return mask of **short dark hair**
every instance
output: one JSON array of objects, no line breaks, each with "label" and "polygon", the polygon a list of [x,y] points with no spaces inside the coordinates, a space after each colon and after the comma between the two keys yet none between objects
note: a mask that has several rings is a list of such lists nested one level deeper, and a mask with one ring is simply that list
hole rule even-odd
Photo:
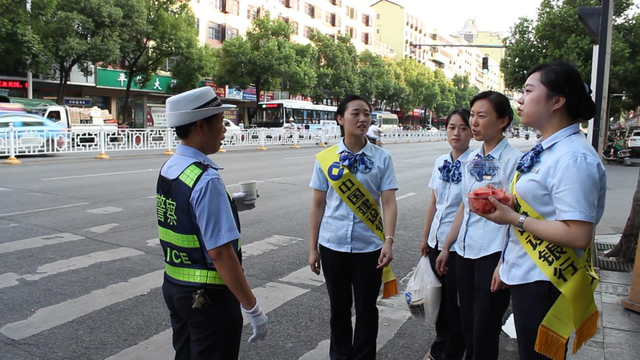
[{"label": "short dark hair", "polygon": [[567,114],[575,122],[592,119],[595,115],[596,109],[595,103],[591,97],[591,91],[588,85],[584,83],[578,70],[571,64],[563,60],[557,60],[552,62],[539,64],[533,67],[527,74],[527,78],[536,73],[540,72],[540,81],[547,89],[549,97],[558,96],[563,96],[566,100],[565,106]]},{"label": "short dark hair", "polygon": [[460,116],[463,120],[466,126],[470,127],[469,119],[470,115],[470,110],[462,108],[458,108],[451,111],[446,120],[447,125],[448,124],[452,117],[456,115]]},{"label": "short dark hair", "polygon": [[499,118],[508,118],[508,121],[506,125],[502,130],[504,133],[514,119],[514,113],[508,98],[504,94],[494,91],[485,91],[480,93],[473,97],[470,103],[470,106],[473,107],[474,103],[480,100],[486,100],[489,102]]},{"label": "short dark hair", "polygon": [[[336,115],[344,117],[347,108],[349,103],[353,101],[359,101],[357,100],[364,101],[368,106],[370,111],[372,111],[372,107],[370,103],[365,99],[358,95],[353,94],[345,96],[339,103],[337,108]],[[341,136],[344,137],[344,130],[343,126],[339,124],[341,133]]]},{"label": "short dark hair", "polygon": [[188,138],[191,132],[191,130],[195,125],[198,121],[204,121],[209,125],[218,114],[215,114],[205,118],[183,125],[179,126],[175,128],[176,135],[179,139],[184,140]]}]

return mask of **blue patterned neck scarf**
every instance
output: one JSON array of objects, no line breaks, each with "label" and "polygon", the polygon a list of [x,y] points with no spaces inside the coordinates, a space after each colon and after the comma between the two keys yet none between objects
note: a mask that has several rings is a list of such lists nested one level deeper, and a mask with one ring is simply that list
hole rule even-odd
[{"label": "blue patterned neck scarf", "polygon": [[460,160],[456,160],[456,161],[452,163],[447,160],[444,160],[443,166],[437,167],[440,172],[440,179],[445,182],[457,184],[462,180],[462,174],[460,168],[461,164]]},{"label": "blue patterned neck scarf", "polygon": [[364,152],[357,154],[355,154],[348,150],[343,150],[340,154],[339,161],[341,165],[346,166],[351,173],[356,174],[359,170],[363,173],[368,173],[372,170],[373,166],[373,161]]},{"label": "blue patterned neck scarf", "polygon": [[516,168],[517,172],[524,174],[530,172],[535,164],[540,161],[540,156],[544,149],[541,143],[533,147],[532,150],[523,155]]},{"label": "blue patterned neck scarf", "polygon": [[498,164],[493,164],[489,161],[482,161],[485,160],[494,160],[495,158],[490,154],[484,157],[480,154],[477,154],[474,160],[469,163],[469,172],[476,181],[481,181],[485,180],[485,176],[492,177],[498,174]]}]

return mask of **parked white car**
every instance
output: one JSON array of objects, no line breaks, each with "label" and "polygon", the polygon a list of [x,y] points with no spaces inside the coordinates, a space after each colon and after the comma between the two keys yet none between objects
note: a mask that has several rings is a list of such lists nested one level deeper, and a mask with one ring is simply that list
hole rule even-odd
[{"label": "parked white car", "polygon": [[635,130],[627,139],[627,148],[631,150],[632,154],[632,155],[636,156],[640,155],[640,130]]},{"label": "parked white car", "polygon": [[227,119],[223,119],[224,125],[226,127],[227,131],[226,135],[239,134],[240,134],[242,130],[240,127],[229,120]]}]

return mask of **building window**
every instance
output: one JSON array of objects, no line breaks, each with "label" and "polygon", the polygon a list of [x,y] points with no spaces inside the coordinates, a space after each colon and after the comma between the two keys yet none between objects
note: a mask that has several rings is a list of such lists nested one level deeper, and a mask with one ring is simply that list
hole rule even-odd
[{"label": "building window", "polygon": [[365,32],[363,32],[361,36],[361,40],[365,45],[369,45],[369,37],[370,37],[369,33]]},{"label": "building window", "polygon": [[296,22],[292,21],[291,23],[290,21],[290,26],[292,30],[292,35],[297,36],[298,34],[299,28],[299,24]]},{"label": "building window", "polygon": [[366,14],[363,14],[362,17],[362,22],[365,26],[369,27],[371,26],[370,21],[370,16]]},{"label": "building window", "polygon": [[351,19],[356,19],[357,17],[357,11],[355,8],[351,7],[346,7],[346,15]]},{"label": "building window", "polygon": [[304,26],[304,36],[305,38],[309,38],[311,33],[313,32],[313,28],[312,28],[308,26]]},{"label": "building window", "polygon": [[237,37],[239,34],[239,30],[235,28],[231,28],[228,32],[228,36],[227,36],[226,40]]},{"label": "building window", "polygon": [[214,10],[216,10],[221,11],[223,7],[223,0],[210,0],[210,7]]},{"label": "building window", "polygon": [[312,5],[308,3],[305,3],[305,14],[313,18],[315,18],[315,7]]},{"label": "building window", "polygon": [[[239,16],[239,0],[230,0],[230,4],[227,4],[228,5],[227,10],[230,10],[230,12],[232,15]],[[229,0],[226,1],[229,2]]]},{"label": "building window", "polygon": [[348,26],[350,27],[346,27],[345,30],[346,35],[354,39],[357,37],[357,33],[356,28]]},{"label": "building window", "polygon": [[380,18],[380,13],[377,13],[376,15],[376,19],[379,20]]},{"label": "building window", "polygon": [[255,20],[257,17],[257,9],[253,6],[249,5],[247,9],[247,19],[251,20]]},{"label": "building window", "polygon": [[199,31],[200,26],[200,22],[199,18],[195,18],[196,22],[196,29],[198,29]]},{"label": "building window", "polygon": [[211,39],[218,40],[222,41],[222,28],[221,24],[209,22],[208,34],[208,38]]}]

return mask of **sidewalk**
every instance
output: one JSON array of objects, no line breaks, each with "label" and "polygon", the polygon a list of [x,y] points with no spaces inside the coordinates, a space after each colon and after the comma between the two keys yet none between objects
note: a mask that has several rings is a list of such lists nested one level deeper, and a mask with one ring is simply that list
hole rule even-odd
[{"label": "sidewalk", "polygon": [[[595,300],[600,312],[599,331],[576,355],[569,355],[567,359],[589,360],[596,359],[635,360],[640,359],[640,315],[621,306],[621,301],[628,297],[632,276],[632,272],[621,272],[597,269],[600,278],[600,282],[594,294]],[[598,235],[595,242],[615,245],[619,239],[621,235]],[[573,348],[571,343],[569,349]]]}]

